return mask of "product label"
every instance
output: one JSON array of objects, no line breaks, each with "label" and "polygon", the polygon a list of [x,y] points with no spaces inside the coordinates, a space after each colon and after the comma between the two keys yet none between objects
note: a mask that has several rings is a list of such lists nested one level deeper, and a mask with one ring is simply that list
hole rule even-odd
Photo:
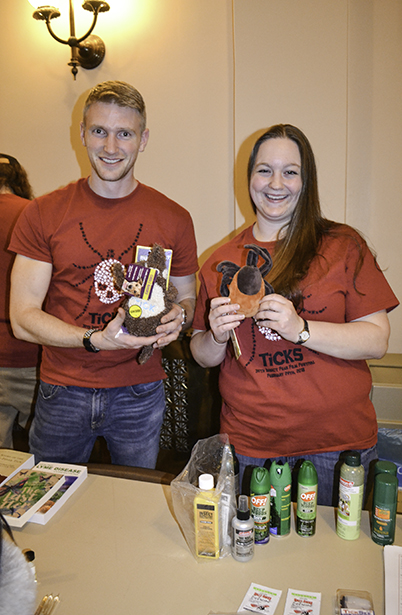
[{"label": "product label", "polygon": [[341,538],[352,540],[359,537],[360,530],[360,524],[364,485],[355,486],[353,482],[342,479],[340,479],[338,512],[337,517],[337,533]]},{"label": "product label", "polygon": [[201,557],[214,558],[219,557],[219,541],[217,533],[217,507],[213,504],[199,503],[195,504],[195,519],[196,541],[196,549],[197,555]]},{"label": "product label", "polygon": [[288,534],[290,531],[291,505],[291,484],[285,486],[283,490],[271,488],[271,512],[270,533],[279,536]]},{"label": "product label", "polygon": [[251,504],[250,509],[252,518],[254,519],[255,537],[255,542],[268,542],[269,536],[270,503],[270,495],[268,494],[251,495]]},{"label": "product label", "polygon": [[316,515],[317,501],[317,487],[306,486],[299,484],[298,491],[297,516],[303,519],[314,519]]},{"label": "product label", "polygon": [[245,530],[235,528],[233,536],[234,544],[234,552],[238,558],[249,558],[253,554],[254,546],[254,532],[253,528]]},{"label": "product label", "polygon": [[390,508],[385,507],[375,506],[374,512],[372,518],[372,539],[376,542],[382,544],[390,544],[394,541],[395,525],[395,519]]}]

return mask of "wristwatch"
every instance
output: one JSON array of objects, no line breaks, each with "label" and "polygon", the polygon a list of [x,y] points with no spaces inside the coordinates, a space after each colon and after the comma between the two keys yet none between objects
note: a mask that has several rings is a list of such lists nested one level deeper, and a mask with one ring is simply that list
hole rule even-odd
[{"label": "wristwatch", "polygon": [[83,340],[83,344],[85,349],[89,352],[96,353],[100,351],[100,349],[93,345],[91,341],[91,337],[93,333],[97,331],[97,329],[89,329],[84,333]]},{"label": "wristwatch", "polygon": [[187,321],[187,313],[185,309],[180,305],[182,312],[182,320],[181,325],[183,326]]},{"label": "wristwatch", "polygon": [[310,337],[310,333],[308,323],[305,319],[303,319],[304,323],[304,326],[302,330],[299,334],[298,341],[295,343],[300,345],[305,343]]}]

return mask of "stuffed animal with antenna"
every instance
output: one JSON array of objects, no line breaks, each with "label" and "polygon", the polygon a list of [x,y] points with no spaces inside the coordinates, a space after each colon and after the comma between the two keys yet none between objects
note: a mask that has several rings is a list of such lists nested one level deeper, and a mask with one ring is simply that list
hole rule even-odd
[{"label": "stuffed animal with antenna", "polygon": [[[131,335],[148,337],[155,335],[157,326],[160,324],[161,318],[171,310],[177,295],[177,290],[171,283],[167,284],[163,273],[166,268],[166,261],[164,249],[156,243],[149,253],[146,261],[140,261],[132,265],[157,270],[150,296],[145,300],[140,298],[142,286],[145,282],[145,276],[134,281],[126,279],[128,269],[119,263],[112,263],[111,268],[115,286],[125,296],[121,305],[126,315],[123,325],[123,332]],[[151,344],[142,348],[138,356],[138,363],[143,364],[153,355],[153,348]]]}]

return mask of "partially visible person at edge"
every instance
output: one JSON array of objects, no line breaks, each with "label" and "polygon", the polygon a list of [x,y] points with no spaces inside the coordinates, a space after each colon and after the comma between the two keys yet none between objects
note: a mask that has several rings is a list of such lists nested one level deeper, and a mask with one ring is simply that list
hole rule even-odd
[{"label": "partially visible person at edge", "polygon": [[[107,81],[91,89],[86,101],[81,126],[81,139],[92,167],[90,175],[33,201],[20,218],[12,236],[10,249],[17,253],[12,273],[10,313],[14,332],[17,337],[43,345],[39,392],[30,437],[30,449],[37,461],[46,460],[81,463],[88,461],[97,435],[105,437],[113,464],[154,468],[157,460],[160,430],[165,410],[161,349],[178,338],[180,332],[192,323],[195,299],[195,273],[198,267],[193,222],[186,210],[159,192],[139,182],[133,175],[138,154],[145,150],[149,135],[143,98],[133,86],[119,81]],[[156,243],[172,251],[171,281],[178,290],[177,302],[161,322],[154,337],[137,337],[126,334],[117,336],[125,317],[123,309],[118,306],[122,298],[114,286],[109,266],[116,260],[125,265],[134,262],[136,246],[151,246]],[[136,361],[140,348],[152,344],[155,349],[152,357],[142,366]]]},{"label": "partially visible person at edge", "polygon": [[32,615],[34,612],[37,595],[35,576],[34,572],[23,553],[15,542],[12,531],[3,515],[0,512],[0,615]]},{"label": "partially visible person at edge", "polygon": [[[262,466],[266,460],[288,461],[292,469],[300,458],[312,460],[316,467],[319,481],[318,502],[325,505],[338,504],[333,495],[334,469],[341,451],[352,449],[360,451],[366,475],[370,461],[376,458],[377,425],[375,411],[370,400],[371,378],[366,359],[382,357],[387,350],[390,331],[387,313],[399,304],[363,238],[351,227],[325,219],[321,213],[314,156],[309,141],[299,129],[290,125],[276,125],[267,130],[255,143],[248,164],[249,191],[256,222],[219,249],[207,260],[200,272],[200,290],[193,324],[192,353],[199,364],[205,367],[220,365],[220,391],[223,399],[220,432],[227,433],[239,459],[241,477],[247,466]],[[273,258],[273,266],[265,278],[273,287],[275,293],[264,296],[254,318],[245,318],[239,311],[239,304],[220,294],[222,274],[217,272],[217,264],[226,259],[241,267],[247,263],[248,244],[266,248]],[[229,335],[232,330],[236,332],[242,355],[236,361]]]},{"label": "partially visible person at edge", "polygon": [[38,381],[37,369],[39,358],[39,345],[16,339],[12,332],[9,316],[9,298],[10,276],[14,255],[7,250],[12,230],[21,212],[33,197],[32,191],[26,171],[14,157],[4,154],[0,154],[0,240],[1,244],[0,259],[0,336],[1,340],[0,351],[0,447],[13,448],[13,428],[16,418],[20,427],[25,427],[33,409]]}]

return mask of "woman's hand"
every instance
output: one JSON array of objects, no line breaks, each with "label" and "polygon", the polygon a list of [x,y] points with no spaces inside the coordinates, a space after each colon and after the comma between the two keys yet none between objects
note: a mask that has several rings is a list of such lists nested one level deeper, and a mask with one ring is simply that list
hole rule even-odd
[{"label": "woman's hand", "polygon": [[237,313],[240,308],[239,304],[231,304],[229,297],[217,297],[211,300],[209,319],[211,330],[214,338],[219,344],[223,344],[229,340],[229,331],[239,326],[244,319],[244,315]]},{"label": "woman's hand", "polygon": [[259,309],[255,317],[258,325],[271,328],[275,331],[283,338],[294,343],[298,342],[299,334],[303,329],[304,325],[304,321],[297,313],[291,301],[280,295],[276,294],[272,294],[264,296],[260,303]]}]

